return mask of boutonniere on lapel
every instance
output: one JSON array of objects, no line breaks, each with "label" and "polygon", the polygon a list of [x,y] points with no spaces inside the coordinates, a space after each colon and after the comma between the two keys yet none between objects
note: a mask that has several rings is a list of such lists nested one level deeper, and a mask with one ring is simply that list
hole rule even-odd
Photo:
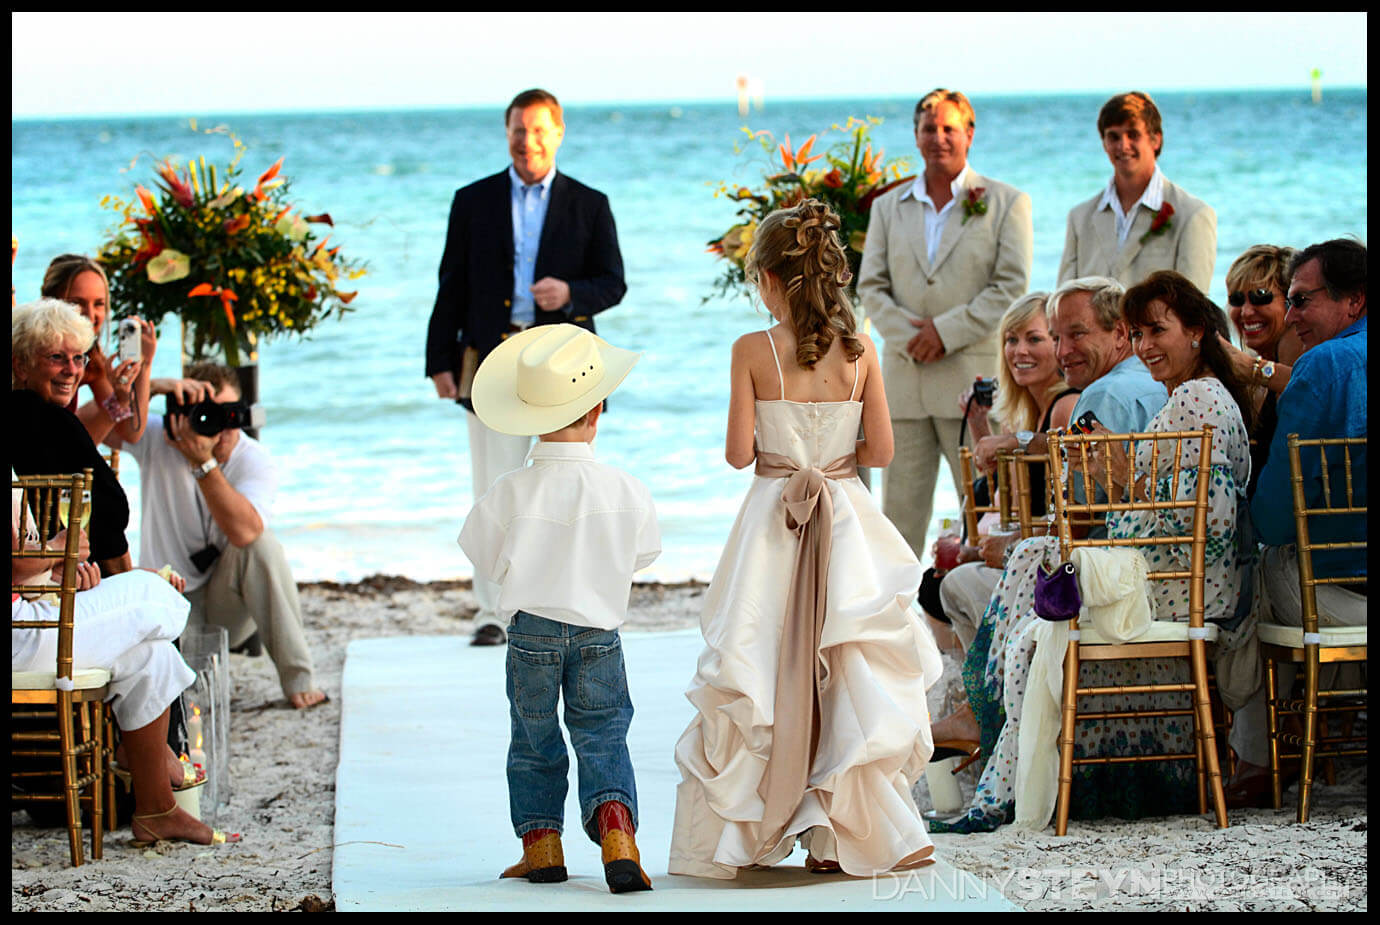
[{"label": "boutonniere on lapel", "polygon": [[1149,230],[1140,237],[1139,243],[1143,245],[1149,238],[1161,235],[1172,227],[1171,220],[1175,210],[1168,202],[1164,202],[1152,220]]},{"label": "boutonniere on lapel", "polygon": [[965,224],[971,217],[985,215],[988,209],[988,203],[985,195],[986,191],[985,187],[968,188],[965,199],[961,202],[964,214],[961,224]]}]

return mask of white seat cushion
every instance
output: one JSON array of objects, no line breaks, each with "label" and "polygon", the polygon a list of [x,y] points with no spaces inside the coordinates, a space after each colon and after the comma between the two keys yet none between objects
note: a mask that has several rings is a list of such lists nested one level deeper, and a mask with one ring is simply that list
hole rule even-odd
[{"label": "white seat cushion", "polygon": [[[1187,623],[1168,621],[1152,621],[1145,633],[1130,641],[1130,643],[1179,642],[1187,641],[1189,627]],[[1091,621],[1080,621],[1081,640],[1079,645],[1107,645],[1118,644],[1100,634]],[[1219,632],[1217,625],[1209,623],[1205,627],[1207,632],[1206,642],[1216,642]]]},{"label": "white seat cushion", "polygon": [[[13,671],[12,676],[12,690],[55,690],[56,671]],[[73,689],[83,690],[99,688],[109,683],[111,675],[108,671],[101,669],[82,669],[73,671]]]},{"label": "white seat cushion", "polygon": [[[1364,624],[1360,626],[1320,626],[1321,645],[1325,647],[1362,646],[1367,645],[1366,636],[1367,628]],[[1261,642],[1289,648],[1301,648],[1303,644],[1303,631],[1302,627],[1260,622],[1258,626],[1258,634]]]}]

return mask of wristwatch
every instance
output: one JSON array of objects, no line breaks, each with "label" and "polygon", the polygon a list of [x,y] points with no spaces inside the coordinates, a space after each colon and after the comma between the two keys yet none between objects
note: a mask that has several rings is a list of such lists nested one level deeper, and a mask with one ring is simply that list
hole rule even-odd
[{"label": "wristwatch", "polygon": [[192,467],[192,473],[197,481],[201,481],[212,471],[218,468],[218,462],[213,456],[199,466]]},{"label": "wristwatch", "polygon": [[1025,430],[1016,431],[1016,438],[1017,448],[1022,452],[1026,451],[1028,447],[1035,435],[1033,431]]}]

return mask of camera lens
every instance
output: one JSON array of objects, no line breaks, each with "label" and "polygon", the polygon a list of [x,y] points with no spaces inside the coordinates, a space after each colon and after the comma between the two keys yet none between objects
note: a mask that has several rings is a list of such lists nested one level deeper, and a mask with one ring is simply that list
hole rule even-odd
[{"label": "camera lens", "polygon": [[212,401],[204,401],[198,403],[190,412],[189,421],[194,431],[203,436],[216,436],[224,430],[226,425],[226,414],[222,406]]}]

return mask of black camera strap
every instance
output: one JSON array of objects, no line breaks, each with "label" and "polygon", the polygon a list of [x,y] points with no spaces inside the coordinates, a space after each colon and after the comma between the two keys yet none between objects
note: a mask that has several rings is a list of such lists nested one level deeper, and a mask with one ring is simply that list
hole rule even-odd
[{"label": "black camera strap", "polygon": [[968,416],[976,396],[976,393],[971,393],[965,406],[960,428],[960,433],[958,442],[958,446],[963,447],[965,438]]},{"label": "black camera strap", "polygon": [[214,522],[208,508],[203,505],[202,494],[198,482],[194,486],[195,500],[199,517],[199,522],[202,528],[204,543],[202,549],[215,545],[211,542],[210,532],[210,525]]}]

